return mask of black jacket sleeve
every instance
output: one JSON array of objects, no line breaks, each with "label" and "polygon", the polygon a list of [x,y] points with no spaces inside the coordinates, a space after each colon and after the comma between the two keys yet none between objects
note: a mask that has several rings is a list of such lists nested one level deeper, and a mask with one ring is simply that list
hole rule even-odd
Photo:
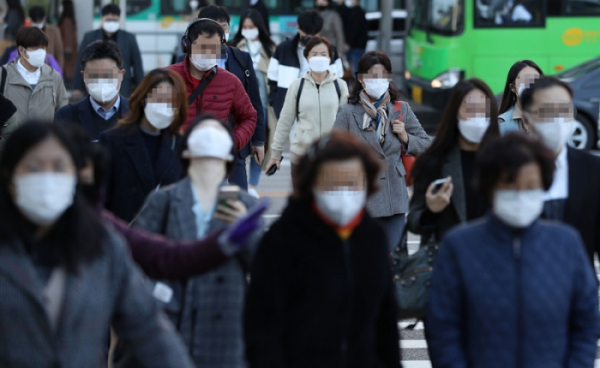
[{"label": "black jacket sleeve", "polygon": [[250,73],[249,82],[249,88],[248,93],[252,104],[257,113],[256,127],[251,140],[252,146],[261,146],[265,144],[266,138],[266,116],[265,118],[260,96],[258,82],[250,53],[243,54],[246,58],[246,64]]},{"label": "black jacket sleeve", "polygon": [[135,34],[129,34],[130,55],[132,56],[131,64],[134,70],[134,74],[133,79],[137,87],[140,85],[144,77],[144,73],[141,55]]}]

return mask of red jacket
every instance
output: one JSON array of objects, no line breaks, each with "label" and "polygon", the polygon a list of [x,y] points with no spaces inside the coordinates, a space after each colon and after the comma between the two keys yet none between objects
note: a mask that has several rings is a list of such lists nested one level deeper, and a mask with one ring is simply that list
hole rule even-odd
[{"label": "red jacket", "polygon": [[[242,84],[238,78],[226,70],[221,68],[217,68],[217,72],[213,79],[206,87],[195,103],[190,104],[188,111],[188,117],[186,123],[181,128],[185,130],[195,119],[198,114],[198,106],[203,107],[200,112],[211,113],[224,122],[228,122],[228,116],[232,113],[234,124],[234,141],[237,149],[245,147],[251,139],[256,126],[257,114]],[[179,74],[183,79],[186,85],[187,94],[189,97],[201,81],[192,77],[188,65],[187,57],[183,62],[172,65],[166,68],[172,70]]]}]

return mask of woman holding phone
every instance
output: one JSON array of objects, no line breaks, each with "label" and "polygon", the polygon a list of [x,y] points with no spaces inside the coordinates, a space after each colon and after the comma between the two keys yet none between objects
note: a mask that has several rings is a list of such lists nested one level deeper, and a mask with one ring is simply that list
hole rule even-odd
[{"label": "woman holding phone", "polygon": [[[438,240],[453,226],[483,216],[489,208],[488,202],[480,196],[474,183],[475,167],[475,158],[485,135],[499,136],[497,105],[495,98],[487,85],[479,79],[468,79],[458,83],[454,88],[434,140],[429,148],[416,160],[412,173],[414,180],[414,193],[411,200],[407,224],[409,230],[414,233],[424,235],[433,234]],[[421,236],[423,244],[430,240],[430,236]]]},{"label": "woman holding phone", "polygon": [[[188,128],[182,139],[183,143],[180,149],[181,165],[187,173],[186,177],[169,187],[155,191],[147,199],[139,214],[133,222],[133,226],[177,240],[202,238],[209,232],[225,229],[247,213],[248,209],[255,204],[256,199],[237,187],[223,185],[228,172],[232,168],[235,151],[232,131],[229,126],[210,115],[202,115]],[[176,282],[162,281],[156,283],[154,296],[163,304],[165,310],[177,327],[197,366],[224,367],[244,367],[244,349],[242,337],[242,316],[246,285],[246,274],[249,269],[250,257],[262,231],[262,227],[248,240],[249,244],[233,259],[209,273]],[[120,346],[115,356],[115,367],[137,367],[136,362],[126,355],[125,346]]]}]

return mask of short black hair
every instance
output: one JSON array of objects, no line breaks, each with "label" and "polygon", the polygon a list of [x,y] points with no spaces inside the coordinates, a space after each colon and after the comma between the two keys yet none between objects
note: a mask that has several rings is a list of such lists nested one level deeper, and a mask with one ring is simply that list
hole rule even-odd
[{"label": "short black hair", "polygon": [[104,6],[101,11],[101,16],[112,15],[116,15],[120,17],[121,13],[121,10],[119,6],[115,4],[108,4]]},{"label": "short black hair", "polygon": [[92,60],[105,59],[111,59],[115,61],[119,69],[123,69],[123,62],[121,53],[119,48],[117,44],[113,41],[97,40],[85,47],[81,54],[81,64],[82,70],[84,70],[87,62]]},{"label": "short black hair", "polygon": [[573,91],[569,84],[555,77],[547,76],[543,76],[537,80],[528,88],[524,90],[521,96],[521,104],[523,111],[528,111],[531,106],[533,105],[535,92],[540,90],[547,89],[553,87],[561,87],[568,91],[571,98],[573,98]]},{"label": "short black hair", "polygon": [[16,39],[16,45],[24,48],[33,47],[48,47],[48,40],[47,36],[44,31],[36,27],[28,27],[23,27],[17,32]]},{"label": "short black hair", "polygon": [[43,7],[39,6],[34,6],[30,8],[29,12],[29,16],[35,24],[39,21],[43,20],[46,15],[46,13]]},{"label": "short black hair", "polygon": [[480,194],[491,202],[493,199],[493,192],[500,180],[505,180],[509,182],[514,182],[520,169],[524,166],[530,163],[536,163],[539,167],[541,171],[542,181],[544,190],[548,190],[552,184],[555,167],[555,158],[554,153],[550,150],[537,138],[530,137],[522,133],[514,132],[502,137],[494,137],[489,139],[480,149],[477,156],[477,180]]},{"label": "short black hair", "polygon": [[[218,34],[220,39],[224,38],[224,30],[217,22],[212,20],[199,21],[197,20],[189,26],[187,33],[187,40],[190,45],[197,39],[200,34],[205,34],[211,37],[216,34]],[[191,49],[187,51],[191,53]]]},{"label": "short black hair", "polygon": [[202,8],[198,14],[198,18],[205,18],[212,19],[216,21],[225,21],[230,25],[230,16],[228,11],[226,7],[222,6],[211,5]]},{"label": "short black hair", "polygon": [[299,28],[308,35],[315,35],[319,33],[322,29],[323,25],[323,19],[317,10],[311,9],[301,12],[298,16],[297,22]]}]

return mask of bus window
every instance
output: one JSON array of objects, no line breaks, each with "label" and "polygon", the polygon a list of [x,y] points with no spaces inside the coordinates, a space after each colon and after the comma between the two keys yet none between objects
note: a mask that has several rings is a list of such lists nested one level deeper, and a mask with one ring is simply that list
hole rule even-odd
[{"label": "bus window", "polygon": [[191,14],[191,9],[189,6],[189,0],[161,0],[161,15],[172,15],[187,14]]},{"label": "bus window", "polygon": [[588,15],[595,14],[600,14],[600,0],[566,0],[566,4],[565,11],[566,14],[584,14]]},{"label": "bus window", "polygon": [[412,23],[415,28],[435,33],[450,35],[462,32],[463,26],[463,0],[420,0],[415,2],[412,15],[413,19]]},{"label": "bus window", "polygon": [[541,0],[473,0],[475,3],[475,28],[504,27],[545,27],[545,2]]},{"label": "bus window", "polygon": [[[127,16],[131,16],[139,13],[151,7],[152,3],[152,0],[127,0]],[[101,17],[101,10],[103,6],[102,4],[102,0],[94,0],[94,17]],[[114,4],[119,5],[117,0]]]}]

